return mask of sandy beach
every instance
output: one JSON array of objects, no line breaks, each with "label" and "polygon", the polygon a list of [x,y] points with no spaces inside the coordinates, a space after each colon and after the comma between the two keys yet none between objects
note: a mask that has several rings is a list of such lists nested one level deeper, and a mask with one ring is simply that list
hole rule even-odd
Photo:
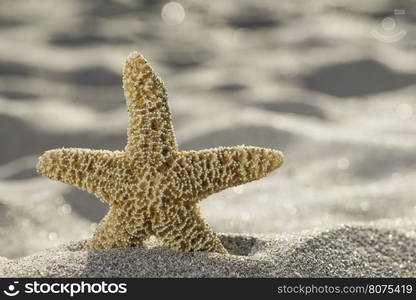
[{"label": "sandy beach", "polygon": [[[411,277],[415,276],[415,251],[416,241],[414,235],[409,238],[409,229],[394,227],[388,229],[376,226],[360,226],[343,226],[335,229],[298,235],[252,235],[222,234],[221,239],[224,245],[231,253],[227,256],[214,253],[194,252],[190,253],[174,251],[160,246],[149,245],[145,247],[123,248],[89,252],[84,250],[85,241],[73,242],[19,259],[0,263],[4,275],[10,277],[124,277],[176,278],[191,277],[250,277]],[[410,227],[416,224],[406,224]]]},{"label": "sandy beach", "polygon": [[[100,0],[29,1],[5,0],[0,3],[0,223],[0,277],[386,277],[416,277],[416,97],[416,59],[416,6],[409,0],[347,1],[343,0],[297,1],[181,1],[169,6],[166,1]],[[36,159],[46,150],[64,147],[122,150],[125,146],[128,119],[121,81],[124,58],[133,50],[138,50],[146,57],[166,84],[179,148],[183,150],[198,150],[220,146],[249,145],[278,149],[285,154],[285,164],[266,178],[212,195],[201,202],[201,213],[221,238],[231,256],[209,253],[181,253],[166,248],[153,241],[145,247],[87,252],[83,246],[109,208],[95,197],[72,187],[40,176],[35,171]]]}]

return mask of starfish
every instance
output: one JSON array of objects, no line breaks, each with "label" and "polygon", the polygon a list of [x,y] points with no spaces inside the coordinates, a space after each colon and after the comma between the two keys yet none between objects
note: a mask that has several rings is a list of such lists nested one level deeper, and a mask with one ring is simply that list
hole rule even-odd
[{"label": "starfish", "polygon": [[199,201],[216,192],[262,178],[283,164],[283,156],[280,151],[249,146],[226,147],[197,151],[179,151],[171,119],[167,94],[164,84],[141,54],[136,51],[127,56],[123,74],[123,86],[129,114],[128,141],[124,151],[114,151],[73,148],[65,148],[46,151],[39,159],[37,166],[38,172],[52,179],[60,181],[91,193],[101,200],[109,204],[110,209],[87,244],[87,249],[94,250],[140,246],[151,236],[156,236],[166,246],[179,251],[201,251],[227,253],[218,237],[200,215]]}]

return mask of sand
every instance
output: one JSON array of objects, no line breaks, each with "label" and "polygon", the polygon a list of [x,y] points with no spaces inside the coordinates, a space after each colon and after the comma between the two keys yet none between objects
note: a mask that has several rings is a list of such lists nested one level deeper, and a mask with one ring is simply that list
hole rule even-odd
[{"label": "sand", "polygon": [[126,249],[112,249],[90,252],[83,250],[86,241],[73,242],[13,261],[0,262],[0,272],[12,277],[150,277],[154,278],[165,277],[412,277],[416,276],[415,266],[416,260],[416,231],[402,228],[386,229],[375,226],[363,226],[355,225],[336,228],[329,230],[299,235],[282,236],[221,234],[221,239],[231,255],[198,252],[192,253],[179,252],[159,246],[138,247]]},{"label": "sand", "polygon": [[[409,1],[380,0],[372,1],[319,0],[241,1],[179,1],[186,12],[181,23],[181,13],[169,12],[160,17],[165,1],[99,0],[30,1],[6,0],[0,3],[0,216],[0,269],[4,276],[91,276],[103,274],[113,276],[415,276],[414,239],[416,212],[416,130],[416,61],[414,57],[416,46],[415,6]],[[224,232],[223,239],[232,242],[235,255],[227,257],[203,253],[185,254],[159,248],[148,250],[142,248],[91,253],[80,251],[79,242],[88,238],[108,208],[93,196],[37,175],[34,168],[38,157],[44,150],[70,146],[114,150],[123,149],[126,141],[127,115],[121,84],[121,71],[124,59],[133,50],[139,50],[147,57],[167,85],[179,147],[184,150],[243,144],[280,149],[285,153],[285,165],[265,179],[215,194],[201,202],[201,212],[216,232]],[[394,14],[394,9],[404,9],[404,14]],[[156,262],[159,258],[164,262],[159,268]]]}]

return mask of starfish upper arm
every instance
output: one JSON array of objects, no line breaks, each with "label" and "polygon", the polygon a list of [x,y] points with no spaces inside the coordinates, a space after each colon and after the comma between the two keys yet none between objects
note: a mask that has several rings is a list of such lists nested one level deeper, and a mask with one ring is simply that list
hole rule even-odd
[{"label": "starfish upper arm", "polygon": [[126,147],[126,151],[128,155],[134,158],[144,158],[148,159],[153,156],[158,155],[168,156],[178,150],[175,136],[171,119],[166,90],[163,83],[143,57],[138,52],[134,52],[128,56],[125,64],[123,76],[123,86],[128,107],[129,115],[128,143]]},{"label": "starfish upper arm", "polygon": [[187,156],[189,161],[189,165],[193,166],[191,173],[193,181],[193,190],[198,199],[203,199],[209,195],[220,191],[224,189],[246,183],[255,180],[260,179],[279,167],[283,162],[283,156],[281,152],[274,150],[248,146],[241,146],[237,147],[225,147],[188,153]]}]

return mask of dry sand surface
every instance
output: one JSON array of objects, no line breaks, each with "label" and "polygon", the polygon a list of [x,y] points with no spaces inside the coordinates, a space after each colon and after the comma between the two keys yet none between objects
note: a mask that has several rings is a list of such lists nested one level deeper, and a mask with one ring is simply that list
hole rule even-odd
[{"label": "dry sand surface", "polygon": [[[180,5],[165,5],[166,1],[100,0],[42,0],[2,0],[0,7],[0,276],[118,276],[161,277],[262,276],[416,276],[416,59],[416,7],[413,1],[282,0],[278,1],[178,1]],[[35,173],[36,158],[45,150],[62,147],[86,147],[98,149],[123,149],[126,141],[127,115],[121,84],[121,71],[124,59],[133,50],[141,50],[167,84],[179,147],[184,150],[243,144],[280,149],[285,153],[285,165],[267,178],[213,195],[201,203],[203,216],[222,237],[232,256],[207,253],[180,253],[152,244],[145,248],[113,249],[100,252],[83,252],[82,246],[108,208],[92,196],[66,185],[42,178]]]},{"label": "dry sand surface", "polygon": [[73,242],[50,249],[16,260],[3,262],[1,266],[3,275],[13,277],[183,277],[340,277],[374,276],[381,277],[416,277],[415,267],[416,262],[415,253],[416,241],[415,236],[409,237],[408,232],[399,228],[387,229],[371,226],[343,226],[343,227],[321,232],[316,232],[300,235],[261,236],[257,235],[220,235],[224,245],[232,255],[198,252],[190,253],[180,252],[156,246],[138,247],[126,249],[110,249],[102,251],[84,251],[85,241]]}]

